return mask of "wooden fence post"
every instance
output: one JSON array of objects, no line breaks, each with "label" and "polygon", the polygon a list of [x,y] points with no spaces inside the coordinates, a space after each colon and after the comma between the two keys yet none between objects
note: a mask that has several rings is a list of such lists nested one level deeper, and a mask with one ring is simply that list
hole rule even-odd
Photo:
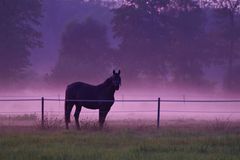
[{"label": "wooden fence post", "polygon": [[158,105],[157,118],[157,127],[159,130],[160,126],[160,98],[158,98]]},{"label": "wooden fence post", "polygon": [[44,97],[42,97],[41,100],[41,113],[42,111],[41,116],[42,116],[41,119],[41,125],[43,129],[44,127]]}]

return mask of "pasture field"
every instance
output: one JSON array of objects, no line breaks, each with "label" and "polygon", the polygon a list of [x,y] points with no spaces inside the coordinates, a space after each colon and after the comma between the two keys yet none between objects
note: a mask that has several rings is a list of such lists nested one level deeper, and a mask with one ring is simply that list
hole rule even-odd
[{"label": "pasture field", "polygon": [[3,160],[82,160],[141,160],[145,159],[150,160],[233,160],[240,160],[240,122],[235,122],[223,121],[219,120],[213,121],[177,120],[162,122],[160,129],[156,129],[155,124],[151,122],[147,123],[140,123],[141,121],[118,123],[120,122],[108,122],[104,129],[99,130],[95,123],[88,123],[82,124],[82,129],[78,131],[72,125],[68,132],[62,126],[58,126],[53,122],[54,126],[49,126],[45,129],[42,129],[38,126],[0,126],[0,159]]}]

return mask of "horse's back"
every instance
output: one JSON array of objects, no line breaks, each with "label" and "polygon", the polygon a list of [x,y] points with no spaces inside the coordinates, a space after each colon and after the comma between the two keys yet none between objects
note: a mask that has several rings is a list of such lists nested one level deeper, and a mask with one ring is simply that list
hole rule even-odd
[{"label": "horse's back", "polygon": [[79,88],[77,89],[85,88],[89,88],[87,89],[97,87],[93,85],[92,85],[82,82],[75,82],[73,83],[68,85],[67,88],[68,89],[72,89]]},{"label": "horse's back", "polygon": [[97,86],[91,85],[86,83],[80,82],[74,82],[76,83],[69,84],[66,89],[66,98],[71,99],[92,99],[93,96],[94,98],[96,91],[97,93]]}]

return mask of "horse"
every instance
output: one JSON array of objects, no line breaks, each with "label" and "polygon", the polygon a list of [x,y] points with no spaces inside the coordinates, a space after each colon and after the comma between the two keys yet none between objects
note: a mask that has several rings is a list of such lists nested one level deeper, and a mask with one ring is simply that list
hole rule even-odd
[{"label": "horse", "polygon": [[66,129],[69,129],[70,117],[72,109],[75,104],[76,108],[74,115],[75,121],[75,122],[77,129],[80,129],[79,119],[79,115],[81,111],[82,107],[84,107],[90,109],[99,109],[99,127],[102,128],[105,121],[106,117],[112,106],[114,102],[114,94],[117,89],[118,91],[121,84],[120,70],[116,73],[114,69],[113,71],[113,75],[102,83],[96,86],[81,82],[76,82],[71,84],[67,86],[65,94],[65,119]]}]

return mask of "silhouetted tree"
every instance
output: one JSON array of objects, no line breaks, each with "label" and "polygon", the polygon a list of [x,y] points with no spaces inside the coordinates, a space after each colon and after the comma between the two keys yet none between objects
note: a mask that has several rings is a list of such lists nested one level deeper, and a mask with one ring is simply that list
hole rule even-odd
[{"label": "silhouetted tree", "polygon": [[205,86],[209,87],[210,83],[204,78],[204,67],[210,64],[212,58],[209,54],[208,48],[209,46],[206,35],[205,26],[206,21],[204,12],[196,2],[192,0],[164,0],[166,1],[158,0],[144,0],[140,1],[136,0],[128,0],[119,8],[114,10],[113,29],[115,35],[121,39],[121,43],[119,47],[119,53],[121,61],[121,67],[125,68],[126,71],[133,82],[136,78],[146,80],[164,80],[173,82],[180,85]]},{"label": "silhouetted tree", "polygon": [[174,84],[184,87],[209,87],[211,83],[208,80],[204,79],[204,68],[211,64],[211,60],[213,56],[210,51],[211,44],[209,44],[208,37],[206,30],[206,16],[204,11],[199,5],[196,1],[190,0],[175,0],[170,4],[169,15],[170,13],[172,18],[171,33],[171,40],[172,38],[171,47],[171,59],[170,57],[172,79]]},{"label": "silhouetted tree", "polygon": [[240,84],[240,79],[238,79],[238,69],[239,65],[239,61],[240,29],[240,15],[239,17],[240,9],[240,0],[216,0],[212,1],[205,1],[205,6],[210,7],[214,12],[215,25],[214,30],[215,46],[218,53],[218,56],[222,58],[222,61],[225,66],[226,63],[226,71],[224,81],[224,88],[227,90],[231,91],[236,90],[236,82],[237,80]]},{"label": "silhouetted tree", "polygon": [[36,26],[40,25],[39,21],[41,17],[42,11],[42,0],[0,0],[0,61],[0,83],[6,85],[14,85],[14,82],[22,78],[23,78],[25,70],[30,66],[29,58],[30,52],[31,54],[31,49],[42,46],[40,39],[41,33],[37,31]]},{"label": "silhouetted tree", "polygon": [[98,80],[103,77],[110,72],[111,68],[112,59],[112,55],[110,54],[111,50],[109,47],[106,31],[106,26],[102,25],[97,21],[91,18],[87,18],[84,22],[80,23],[75,21],[70,23],[66,28],[62,36],[62,47],[61,47],[59,59],[57,63],[50,76],[50,80],[61,83],[69,83],[73,81],[80,81],[78,80],[94,82],[96,79]]},{"label": "silhouetted tree", "polygon": [[[44,18],[42,22],[41,29],[43,36],[44,44],[44,48],[35,50],[34,51],[42,54],[41,59],[39,59],[39,63],[41,63],[42,68],[46,68],[40,72],[50,74],[52,68],[56,63],[57,59],[59,55],[59,50],[61,47],[61,36],[65,29],[65,28],[69,22],[76,21],[80,23],[84,21],[88,17],[93,17],[107,27],[107,35],[109,40],[112,40],[111,29],[110,21],[112,17],[112,12],[111,14],[110,8],[104,6],[96,2],[91,2],[83,0],[44,0],[43,2]],[[110,45],[114,45],[113,41]]]},{"label": "silhouetted tree", "polygon": [[168,22],[169,20],[163,8],[167,7],[169,0],[164,1],[158,0],[154,1],[148,0],[127,0],[121,7],[113,10],[114,16],[112,23],[113,25],[113,30],[116,37],[120,38],[121,43],[119,46],[119,53],[120,65],[129,80],[134,83],[141,81],[152,80],[161,80],[166,78],[167,72],[167,65],[169,42],[168,40],[169,34]]}]

